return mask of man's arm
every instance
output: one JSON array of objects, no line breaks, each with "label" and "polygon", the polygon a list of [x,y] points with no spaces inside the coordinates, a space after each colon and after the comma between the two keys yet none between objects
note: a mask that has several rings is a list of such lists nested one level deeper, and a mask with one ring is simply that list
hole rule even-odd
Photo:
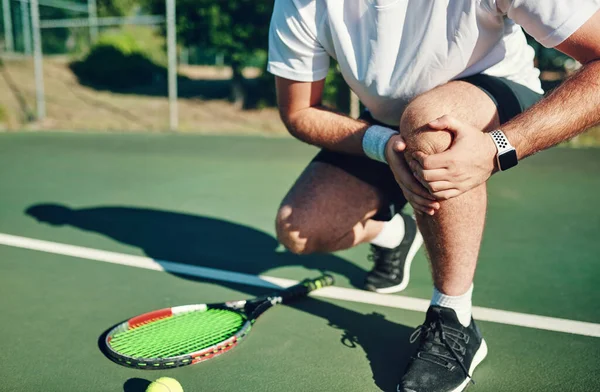
[{"label": "man's arm", "polygon": [[[600,10],[581,27],[556,48],[571,56],[583,64],[582,68],[549,95],[520,115],[505,124],[501,128],[521,159],[565,141],[600,123]],[[428,189],[437,189],[432,194],[441,200],[455,197],[483,183],[498,169],[495,165],[496,147],[490,137],[449,116],[444,116],[429,124],[433,129],[448,130],[456,136],[450,149],[440,154],[428,155],[418,152],[414,157],[419,164],[412,162],[411,166],[420,182]]]},{"label": "man's arm", "polygon": [[[331,150],[363,156],[362,139],[370,124],[360,120],[356,120],[322,106],[322,93],[325,81],[307,82],[292,81],[281,77],[276,77],[277,100],[281,117],[290,133],[297,138],[307,143]],[[431,214],[440,206],[427,191],[411,174],[402,155],[392,152],[392,148],[399,152],[403,150],[405,145],[399,134],[391,138],[386,154],[390,166],[394,168],[395,175],[406,198],[417,211]]]},{"label": "man's arm", "polygon": [[276,77],[277,98],[280,115],[289,132],[295,137],[307,143],[328,149],[357,155],[364,154],[362,148],[362,138],[369,124],[363,121],[357,120],[336,112],[322,105],[322,96],[325,80],[313,82],[298,82],[279,77]]},{"label": "man's arm", "polygon": [[565,41],[555,48],[583,63],[583,67],[548,96],[520,116],[505,124],[502,129],[511,143],[515,148],[520,159],[541,151],[573,137],[595,125],[600,124],[600,12],[597,12],[591,19]]}]

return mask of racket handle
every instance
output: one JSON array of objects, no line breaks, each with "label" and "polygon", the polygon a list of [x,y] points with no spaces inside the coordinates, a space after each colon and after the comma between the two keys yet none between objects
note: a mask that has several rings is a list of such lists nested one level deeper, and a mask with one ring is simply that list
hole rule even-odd
[{"label": "racket handle", "polygon": [[246,304],[246,311],[252,321],[256,319],[269,308],[279,303],[288,303],[292,301],[306,296],[313,291],[327,286],[331,286],[334,282],[334,278],[330,275],[327,274],[315,279],[308,279],[304,280],[298,284],[281,291],[277,292],[270,296],[266,296],[253,301],[248,301]]},{"label": "racket handle", "polygon": [[325,287],[333,285],[335,279],[330,275],[326,274],[314,279],[306,279],[298,284],[287,289],[282,293],[282,298],[284,302],[308,295],[312,291]]}]

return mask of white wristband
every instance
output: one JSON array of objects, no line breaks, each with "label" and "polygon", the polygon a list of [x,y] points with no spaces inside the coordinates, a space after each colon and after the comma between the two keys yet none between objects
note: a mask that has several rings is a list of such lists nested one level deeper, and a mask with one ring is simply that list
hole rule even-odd
[{"label": "white wristband", "polygon": [[385,154],[386,145],[390,138],[398,133],[397,131],[383,126],[373,125],[368,128],[363,136],[362,145],[364,153],[370,158],[384,163],[388,163]]}]

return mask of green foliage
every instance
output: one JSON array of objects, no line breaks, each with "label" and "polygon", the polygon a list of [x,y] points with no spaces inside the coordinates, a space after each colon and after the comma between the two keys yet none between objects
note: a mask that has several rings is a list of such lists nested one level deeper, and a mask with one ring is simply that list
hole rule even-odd
[{"label": "green foliage", "polygon": [[323,99],[324,103],[338,110],[346,113],[349,111],[350,101],[350,90],[342,76],[336,63],[332,59],[332,63],[329,69],[323,93]]},{"label": "green foliage", "polygon": [[555,49],[551,48],[547,48],[542,45],[530,36],[527,36],[528,43],[535,50],[535,54],[537,61],[537,67],[542,71],[565,71],[565,62],[571,58]]},{"label": "green foliage", "polygon": [[245,107],[252,107],[259,108],[272,107],[277,105],[276,96],[275,80],[273,75],[264,71],[259,78],[257,78],[253,86],[254,90],[250,95],[253,98],[254,102],[247,102]]},{"label": "green foliage", "polygon": [[[42,49],[45,54],[61,54],[75,51],[89,48],[89,28],[55,28],[53,29],[44,29],[42,36]],[[97,7],[99,17],[108,16],[121,16],[130,15],[137,6],[136,3],[129,0],[97,0]],[[48,7],[42,6],[40,9],[40,17],[42,20],[51,19],[64,19],[79,18],[83,16],[80,13],[56,7]]]},{"label": "green foliage", "polygon": [[95,46],[103,45],[116,47],[125,54],[130,55],[136,53],[142,54],[157,64],[166,65],[167,61],[166,46],[165,37],[151,27],[143,26],[127,26],[122,28],[106,31],[99,37]]},{"label": "green foliage", "polygon": [[124,16],[131,15],[136,8],[138,8],[137,2],[129,0],[97,0],[97,8],[98,16],[102,17],[107,16]]},{"label": "green foliage", "polygon": [[120,90],[153,83],[157,79],[165,78],[166,72],[165,67],[160,65],[166,63],[166,57],[163,47],[164,43],[163,39],[153,34],[151,29],[139,27],[113,31],[103,34],[82,61],[72,62],[71,68],[81,82],[99,87]]},{"label": "green foliage", "polygon": [[[57,29],[47,29],[43,31],[42,38],[42,50],[44,54],[61,54],[67,52],[67,41],[70,34],[70,30],[65,28],[61,28]],[[77,17],[71,12],[63,9],[52,7],[40,7],[40,17],[42,20],[47,19],[63,19]],[[13,1],[14,6],[18,4]]]},{"label": "green foliage", "polygon": [[0,7],[0,34],[1,40],[0,38],[1,45],[0,47],[5,48],[5,44],[4,27],[4,14],[5,10],[4,7]]},{"label": "green foliage", "polygon": [[[212,49],[223,54],[225,63],[231,67],[233,75],[231,86],[231,99],[241,107],[248,107],[247,101],[261,101],[260,97],[249,95],[260,93],[265,90],[259,88],[254,91],[248,91],[248,85],[244,82],[242,74],[242,67],[248,65],[251,61],[260,62],[265,56],[268,40],[268,34],[270,21],[274,0],[232,0],[216,2],[212,0],[177,0],[176,21],[178,41],[187,46],[198,46]],[[166,13],[164,0],[140,0],[149,13],[162,14]]]},{"label": "green foliage", "polygon": [[[187,46],[200,46],[212,48],[225,55],[225,61],[232,66],[244,65],[260,51],[265,52],[267,47],[269,26],[273,5],[273,0],[231,0],[219,2],[212,0],[177,0],[176,18],[178,41]],[[165,13],[165,0],[142,0],[149,12],[161,14]]]}]

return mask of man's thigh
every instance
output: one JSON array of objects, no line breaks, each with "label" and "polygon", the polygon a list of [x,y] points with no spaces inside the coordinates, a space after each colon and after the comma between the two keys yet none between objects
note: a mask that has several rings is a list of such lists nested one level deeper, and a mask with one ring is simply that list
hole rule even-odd
[{"label": "man's thigh", "polygon": [[364,221],[374,216],[383,205],[388,202],[388,198],[376,187],[363,181],[337,166],[318,160],[314,160],[306,168],[289,191],[282,202],[278,216],[278,226],[278,230],[293,231],[300,231],[300,236],[305,238],[326,236],[332,238],[339,238],[351,230],[356,224]]}]

